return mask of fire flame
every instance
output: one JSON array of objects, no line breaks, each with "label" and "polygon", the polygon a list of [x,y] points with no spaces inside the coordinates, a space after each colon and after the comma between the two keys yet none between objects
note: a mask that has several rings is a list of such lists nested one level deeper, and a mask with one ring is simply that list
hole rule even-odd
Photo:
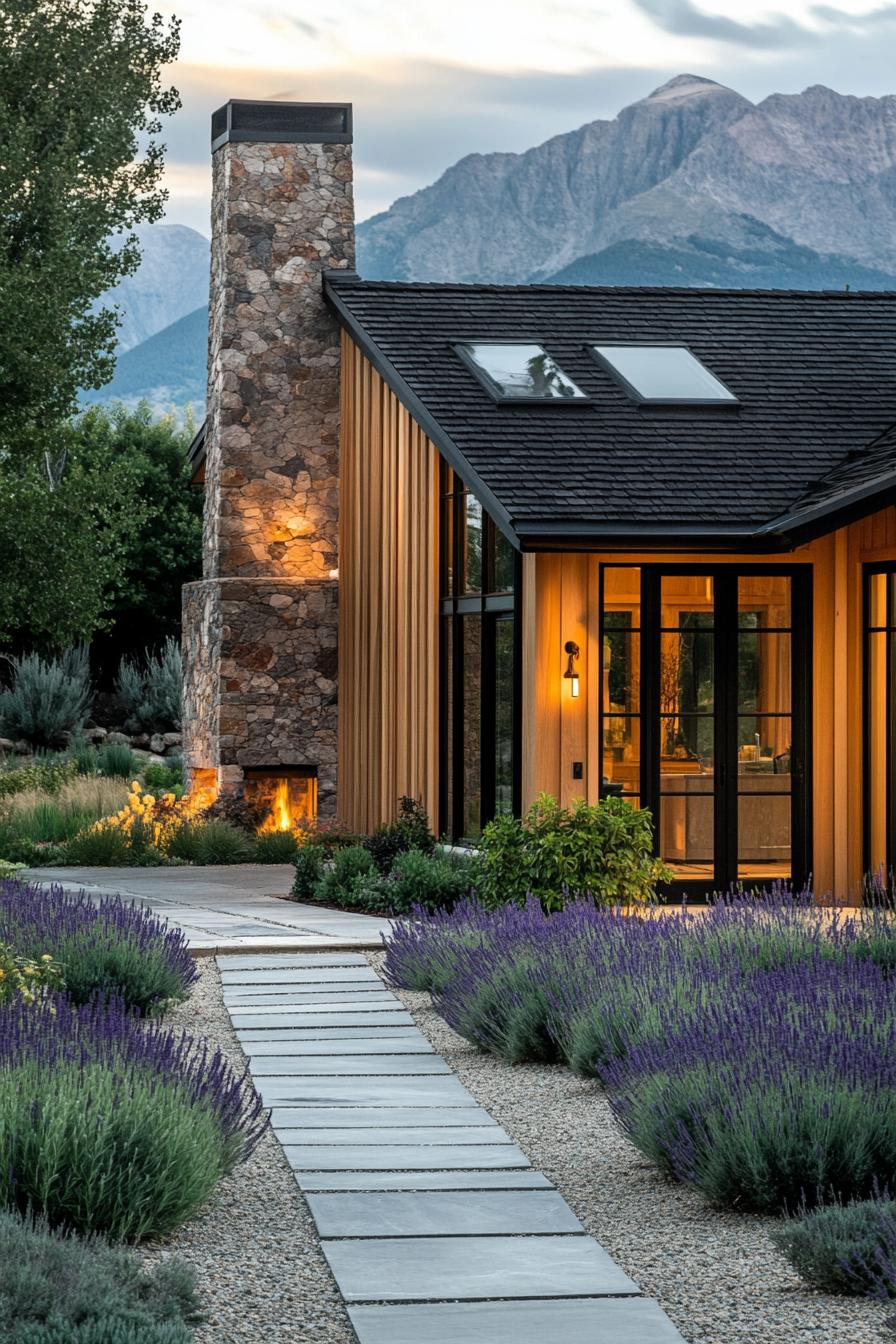
[{"label": "fire flame", "polygon": [[286,778],[278,779],[271,803],[271,807],[269,813],[259,828],[258,833],[262,834],[280,831],[291,831],[296,823],[292,815],[290,796],[289,783]]}]

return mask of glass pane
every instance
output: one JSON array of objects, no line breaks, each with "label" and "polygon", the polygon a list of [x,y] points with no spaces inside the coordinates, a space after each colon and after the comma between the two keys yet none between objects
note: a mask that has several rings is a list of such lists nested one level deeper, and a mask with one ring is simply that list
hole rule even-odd
[{"label": "glass pane", "polygon": [[604,625],[608,626],[615,623],[619,617],[623,618],[631,628],[640,628],[640,596],[641,572],[639,568],[619,567],[603,567],[603,578]]},{"label": "glass pane", "polygon": [[[634,634],[623,626],[616,628],[605,628],[603,640],[603,708],[605,713],[638,713],[640,706],[640,635]],[[627,618],[630,613],[618,613]]]},{"label": "glass pane", "polygon": [[660,762],[660,791],[691,792],[711,792],[714,786],[714,721],[711,717],[677,716],[671,719],[663,718],[660,722],[661,757]]},{"label": "glass pane", "polygon": [[494,587],[496,592],[508,592],[513,591],[515,579],[515,565],[516,551],[510,542],[496,526],[494,532]]},{"label": "glass pane", "polygon": [[791,661],[791,634],[773,634],[756,631],[741,630],[738,639],[738,709],[743,712],[787,714],[791,709],[792,666]]},{"label": "glass pane", "polygon": [[512,812],[513,795],[513,713],[514,667],[514,623],[512,618],[503,618],[496,621],[495,630],[495,815]]},{"label": "glass pane", "polygon": [[792,733],[792,721],[790,716],[775,716],[763,717],[739,715],[737,723],[738,775],[772,775],[780,778],[776,787],[785,789],[790,787]]},{"label": "glass pane", "polygon": [[663,628],[674,630],[685,628],[712,629],[714,621],[714,589],[712,577],[703,575],[668,575],[661,578],[661,624]]},{"label": "glass pane", "polygon": [[464,522],[464,567],[465,580],[462,591],[478,593],[482,591],[483,573],[483,513],[481,503],[472,495],[467,493],[463,496]]},{"label": "glass pane", "polygon": [[665,715],[688,713],[712,713],[714,705],[714,636],[711,631],[687,629],[679,633],[664,632],[660,638],[660,712]]},{"label": "glass pane", "polygon": [[463,774],[464,784],[462,817],[464,838],[473,839],[479,836],[481,828],[480,814],[481,810],[481,644],[482,618],[476,614],[463,617],[463,743],[464,759]]},{"label": "glass pane", "polygon": [[442,569],[442,585],[441,596],[446,597],[453,595],[454,589],[455,542],[454,529],[455,505],[456,496],[450,494],[443,497],[443,543],[444,551]]},{"label": "glass pane", "polygon": [[603,722],[603,788],[605,793],[635,792],[640,788],[641,718],[624,718],[616,716],[605,716]]},{"label": "glass pane", "polygon": [[735,403],[736,397],[684,346],[594,345],[594,349],[600,359],[642,399],[668,401],[714,401],[722,403]]},{"label": "glass pane", "polygon": [[585,395],[578,387],[559,367],[540,344],[512,344],[476,342],[458,344],[457,349],[467,356],[502,396],[510,397],[565,398],[581,398]]},{"label": "glass pane", "polygon": [[791,610],[791,593],[792,581],[788,575],[739,575],[738,582],[738,622],[741,629],[790,628],[792,623]]},{"label": "glass pane", "polygon": [[870,847],[869,866],[872,872],[887,871],[887,799],[888,791],[887,768],[888,691],[887,676],[886,640],[893,637],[882,633],[868,636],[868,723],[869,741],[868,815]]},{"label": "glass pane", "polygon": [[456,839],[454,828],[453,756],[454,734],[454,693],[453,670],[453,618],[443,619],[443,632],[445,656],[444,669],[445,682],[442,692],[445,704],[445,739],[443,745],[445,764],[444,785],[445,791],[444,808],[445,822],[448,834],[451,839]]},{"label": "glass pane", "polygon": [[[892,596],[896,591],[896,574],[877,573],[869,575],[870,591],[870,626],[885,626],[896,618],[896,602],[892,601]],[[891,603],[888,611],[887,596],[889,590],[891,597]]]},{"label": "glass pane", "polygon": [[761,789],[753,792],[741,793],[738,800],[738,876],[745,879],[752,878],[789,877],[791,869],[791,797],[764,793]]},{"label": "glass pane", "polygon": [[682,791],[679,795],[661,797],[659,801],[659,844],[661,856],[678,870],[676,875],[698,878],[712,878],[714,849],[714,799],[711,794]]}]

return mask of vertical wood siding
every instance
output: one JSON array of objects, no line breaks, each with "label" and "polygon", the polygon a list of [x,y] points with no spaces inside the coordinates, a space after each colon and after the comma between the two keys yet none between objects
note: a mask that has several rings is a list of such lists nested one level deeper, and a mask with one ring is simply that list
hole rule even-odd
[{"label": "vertical wood siding", "polygon": [[342,336],[342,423],[340,449],[339,816],[349,827],[364,832],[394,817],[399,796],[408,794],[423,802],[435,827],[438,811],[438,452],[345,332]]}]

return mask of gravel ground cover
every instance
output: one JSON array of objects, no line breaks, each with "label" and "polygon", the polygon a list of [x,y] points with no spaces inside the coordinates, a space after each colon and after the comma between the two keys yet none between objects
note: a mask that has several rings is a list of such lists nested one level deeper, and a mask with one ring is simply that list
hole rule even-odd
[{"label": "gravel ground cover", "polygon": [[[717,1211],[695,1191],[666,1180],[618,1131],[598,1083],[577,1079],[562,1066],[530,1064],[513,1066],[479,1052],[450,1029],[432,1009],[428,994],[396,990],[428,1039],[474,1095],[531,1159],[556,1185],[590,1234],[596,1237],[620,1267],[637,1280],[645,1293],[656,1298],[690,1344],[875,1344],[896,1339],[886,1322],[895,1311],[870,1300],[823,1295],[806,1287],[767,1238],[770,1219]],[[379,970],[383,954],[371,953],[368,960]]]},{"label": "gravel ground cover", "polygon": [[[249,1160],[221,1183],[203,1212],[162,1245],[147,1247],[145,1254],[153,1261],[175,1251],[196,1270],[198,1293],[208,1317],[204,1324],[195,1328],[196,1344],[321,1344],[356,1344],[356,1338],[321,1250],[310,1212],[274,1136],[268,1133]],[[225,1051],[239,1069],[246,1063],[223,1003],[220,978],[213,958],[199,959],[200,978],[194,985],[189,999],[168,1014],[165,1021],[206,1037]]]}]

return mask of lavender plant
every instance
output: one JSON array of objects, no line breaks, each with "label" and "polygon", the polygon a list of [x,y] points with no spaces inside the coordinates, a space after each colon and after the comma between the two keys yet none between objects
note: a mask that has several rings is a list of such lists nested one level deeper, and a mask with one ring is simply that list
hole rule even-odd
[{"label": "lavender plant", "polygon": [[732,982],[731,991],[708,1003],[686,1024],[670,1022],[663,1036],[629,1043],[605,1071],[613,1113],[634,1144],[676,1178],[696,1185],[714,1202],[766,1213],[779,1213],[783,1208],[867,1197],[877,1183],[892,1185],[896,1179],[896,1046],[891,983],[876,965],[846,955],[838,962],[822,956],[769,972],[761,971]]},{"label": "lavender plant", "polygon": [[896,1202],[885,1195],[874,1199],[855,1201],[845,1205],[837,1203],[800,1214],[772,1232],[772,1238],[801,1276],[811,1285],[824,1291],[871,1296],[886,1301],[896,1296]]},{"label": "lavender plant", "polygon": [[17,880],[0,881],[0,943],[10,944],[20,956],[36,959],[48,952],[62,965],[67,995],[80,1005],[96,994],[120,997],[129,1007],[142,1013],[156,1013],[171,1001],[183,999],[197,975],[195,964],[187,949],[185,935],[158,918],[116,896],[106,897],[96,903],[85,893],[69,893],[55,885],[47,887]]},{"label": "lavender plant", "polygon": [[126,1241],[166,1235],[201,1208],[219,1179],[249,1156],[268,1124],[260,1098],[245,1076],[238,1077],[222,1054],[190,1036],[135,1017],[120,1000],[97,999],[79,1009],[60,996],[29,1007],[16,1000],[0,1006],[0,1207],[43,1214],[51,1225]]}]

